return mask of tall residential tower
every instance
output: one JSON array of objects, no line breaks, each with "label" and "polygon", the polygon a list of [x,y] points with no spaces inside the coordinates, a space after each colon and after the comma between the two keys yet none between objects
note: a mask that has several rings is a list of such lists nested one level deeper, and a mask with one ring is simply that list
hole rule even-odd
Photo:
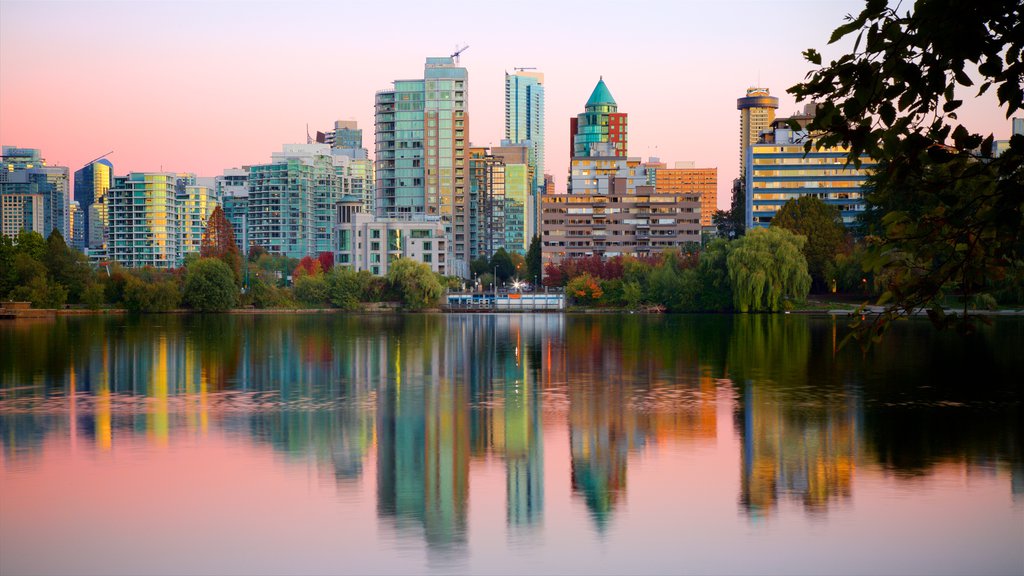
[{"label": "tall residential tower", "polygon": [[471,255],[469,178],[468,173],[469,142],[468,95],[468,74],[466,69],[458,65],[454,57],[427,57],[423,79],[395,80],[392,90],[377,92],[375,102],[376,184],[376,215],[390,218],[409,218],[427,216],[440,216],[445,225],[452,257],[449,273],[467,277]]},{"label": "tall residential tower", "polygon": [[544,159],[545,149],[544,134],[545,114],[544,77],[542,73],[519,71],[514,74],[505,74],[505,139],[512,144],[528,144],[532,147],[533,187],[537,194],[544,189]]},{"label": "tall residential tower", "polygon": [[740,134],[739,153],[740,179],[744,179],[746,151],[748,147],[758,142],[760,133],[770,127],[775,117],[775,111],[778,107],[778,98],[770,96],[768,88],[749,87],[746,92],[746,96],[737,100],[737,108],[740,112]]}]

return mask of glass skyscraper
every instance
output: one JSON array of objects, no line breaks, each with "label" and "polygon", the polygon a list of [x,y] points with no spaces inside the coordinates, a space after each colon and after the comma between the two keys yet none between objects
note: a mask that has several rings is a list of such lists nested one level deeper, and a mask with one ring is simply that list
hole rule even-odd
[{"label": "glass skyscraper", "polygon": [[122,177],[116,177],[106,196],[108,222],[107,248],[110,258],[126,267],[145,267],[170,268],[177,267],[181,262],[178,189],[183,183],[179,174],[158,172],[134,172]]},{"label": "glass skyscraper", "polygon": [[74,196],[83,214],[83,248],[99,249],[105,247],[104,233],[107,222],[107,214],[105,202],[105,197],[113,181],[113,166],[107,159],[99,159],[88,164],[74,173]]},{"label": "glass skyscraper", "polygon": [[452,256],[450,273],[466,277],[471,253],[470,202],[468,174],[468,72],[451,57],[433,57],[426,60],[423,79],[395,80],[392,90],[377,92],[375,103],[376,184],[376,214],[385,218],[408,218],[424,215],[441,217],[445,224]]},{"label": "glass skyscraper", "polygon": [[540,73],[520,71],[514,74],[505,74],[505,139],[512,144],[522,144],[527,143],[532,147],[533,188],[538,195],[544,188],[544,170],[545,146],[544,133],[545,117],[544,76]]},{"label": "glass skyscraper", "polygon": [[336,203],[342,198],[343,188],[334,157],[326,144],[286,144],[282,152],[273,154],[272,163],[249,166],[248,185],[249,191],[247,213],[248,239],[250,245],[258,245],[271,253],[300,258],[334,250],[333,233]]}]

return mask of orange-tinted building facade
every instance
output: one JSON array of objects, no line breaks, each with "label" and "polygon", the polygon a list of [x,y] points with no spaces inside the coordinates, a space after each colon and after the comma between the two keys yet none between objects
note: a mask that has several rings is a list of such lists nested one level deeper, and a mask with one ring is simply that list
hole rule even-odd
[{"label": "orange-tinted building facade", "polygon": [[717,168],[657,168],[655,174],[655,192],[660,193],[691,193],[696,192],[700,194],[701,213],[700,222],[702,227],[712,226],[711,217],[717,208]]}]

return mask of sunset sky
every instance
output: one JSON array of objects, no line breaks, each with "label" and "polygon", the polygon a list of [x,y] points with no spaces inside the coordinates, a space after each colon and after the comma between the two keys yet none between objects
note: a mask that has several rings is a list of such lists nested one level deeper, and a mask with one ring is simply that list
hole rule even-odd
[{"label": "sunset sky", "polygon": [[[373,92],[390,88],[392,80],[421,77],[425,57],[449,55],[457,46],[470,45],[460,59],[470,74],[470,139],[474,145],[498,145],[503,135],[503,72],[530,66],[546,74],[546,165],[561,190],[566,181],[569,118],[579,112],[602,74],[622,112],[629,113],[629,155],[669,162],[688,160],[719,170],[719,207],[728,207],[730,182],[738,173],[738,113],[734,104],[748,86],[763,85],[780,98],[780,116],[798,109],[785,89],[801,80],[809,69],[800,51],[815,46],[830,60],[850,45],[825,46],[831,31],[864,5],[858,1],[712,1],[616,2],[600,0],[563,2],[348,1],[344,2],[164,2],[0,1],[0,144],[40,148],[49,164],[67,165],[73,171],[108,150],[117,175],[133,171],[185,171],[212,177],[231,167],[264,162],[285,143],[304,142],[306,133],[331,127],[336,119],[356,120],[364,131],[364,145],[373,152]],[[1008,139],[1010,127],[992,95],[965,104],[961,117],[978,130]]]}]

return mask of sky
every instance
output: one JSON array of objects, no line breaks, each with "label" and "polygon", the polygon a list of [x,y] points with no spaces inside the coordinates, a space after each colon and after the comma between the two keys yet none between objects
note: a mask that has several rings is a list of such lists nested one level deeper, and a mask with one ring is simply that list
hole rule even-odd
[{"label": "sky", "polygon": [[[864,6],[859,0],[571,1],[361,1],[138,1],[124,2],[0,0],[0,144],[41,149],[48,164],[77,168],[107,152],[117,174],[139,171],[193,172],[202,177],[214,177],[227,168],[265,162],[286,143],[304,142],[308,125],[310,133],[331,128],[335,119],[356,120],[363,130],[365,147],[373,151],[373,104],[375,91],[390,89],[394,79],[421,78],[426,56],[446,56],[468,44],[459,61],[469,72],[470,141],[475,146],[498,145],[504,134],[504,73],[519,67],[533,67],[546,76],[546,171],[554,175],[557,189],[564,190],[569,160],[569,119],[578,114],[601,76],[629,121],[629,155],[718,168],[718,206],[728,208],[731,182],[739,173],[739,115],[735,104],[749,86],[765,86],[780,100],[779,116],[793,114],[799,107],[785,89],[801,81],[810,69],[800,52],[813,46],[828,62],[850,48],[844,43],[826,46],[832,30]],[[991,94],[966,103],[959,116],[977,131],[1008,139],[1011,126]]]}]

